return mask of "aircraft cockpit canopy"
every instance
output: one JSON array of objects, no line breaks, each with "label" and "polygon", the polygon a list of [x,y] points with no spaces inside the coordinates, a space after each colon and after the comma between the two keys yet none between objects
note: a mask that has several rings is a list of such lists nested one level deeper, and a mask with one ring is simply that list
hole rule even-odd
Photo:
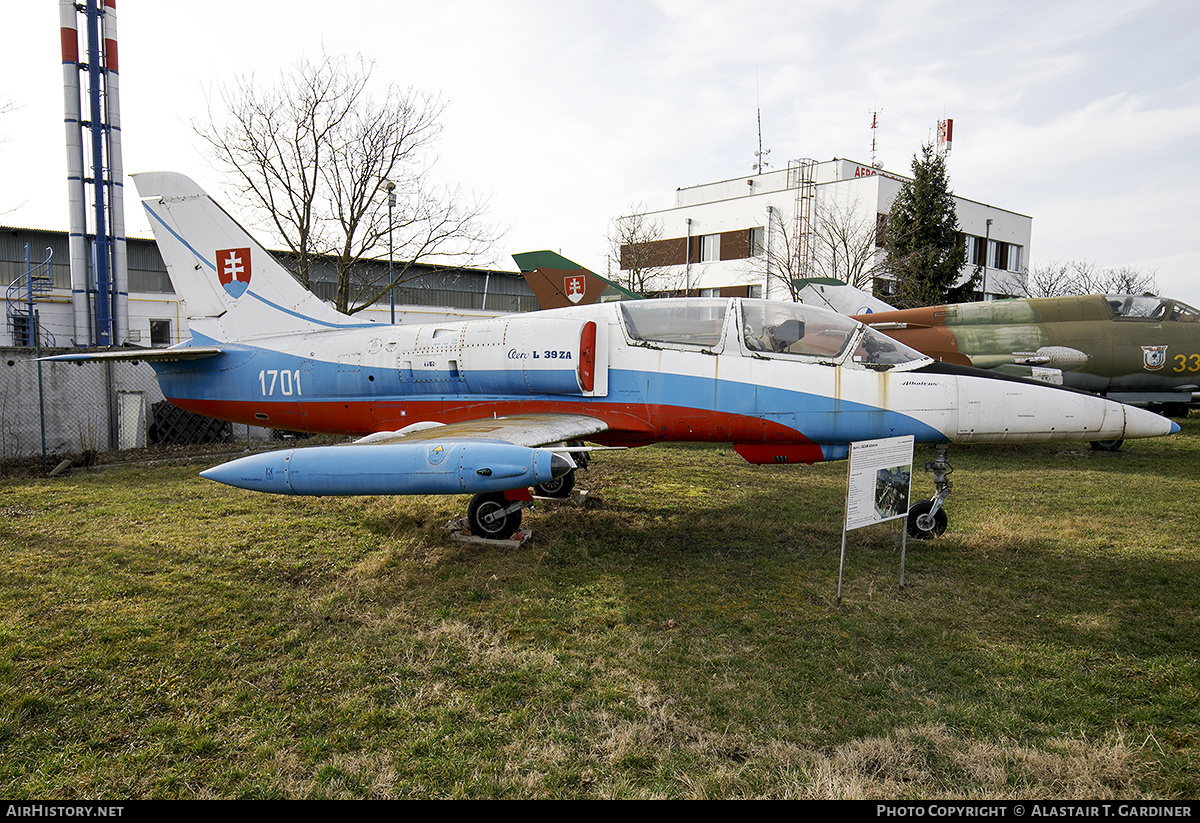
[{"label": "aircraft cockpit canopy", "polygon": [[[798,303],[743,298],[735,302],[740,303],[741,342],[744,349],[760,357],[797,356],[832,364],[837,363],[884,370],[907,364],[926,362],[927,357],[903,344],[846,316]],[[726,299],[702,298],[678,298],[652,301],[627,301],[620,304],[623,323],[631,341],[646,345],[663,345],[714,349],[721,345],[727,317],[734,303]],[[734,345],[732,336],[727,345]]]},{"label": "aircraft cockpit canopy", "polygon": [[706,298],[695,299],[681,298],[644,301],[626,301],[619,304],[622,312],[625,327],[631,339],[648,343],[660,343],[711,348],[719,345],[729,305],[729,300]]},{"label": "aircraft cockpit canopy", "polygon": [[798,303],[750,299],[742,299],[743,344],[752,352],[802,355],[832,362],[842,362],[853,345],[853,351],[848,364],[882,370],[909,363],[924,362],[928,357],[905,345],[846,316]]},{"label": "aircraft cockpit canopy", "polygon": [[835,313],[813,311],[811,307],[798,303],[748,299],[742,301],[743,340],[749,351],[805,355],[831,360],[840,360],[859,326],[855,321]]},{"label": "aircraft cockpit canopy", "polygon": [[1180,322],[1200,322],[1200,311],[1182,302],[1150,295],[1106,295],[1106,299],[1115,317],[1119,319],[1166,320]]},{"label": "aircraft cockpit canopy", "polygon": [[1187,304],[1178,301],[1174,301],[1169,316],[1168,320],[1197,323],[1200,322],[1200,311]]}]

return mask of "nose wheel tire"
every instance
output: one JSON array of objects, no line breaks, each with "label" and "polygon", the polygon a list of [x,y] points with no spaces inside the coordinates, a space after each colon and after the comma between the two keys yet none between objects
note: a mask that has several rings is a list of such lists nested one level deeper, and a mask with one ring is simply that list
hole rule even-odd
[{"label": "nose wheel tire", "polygon": [[566,474],[545,483],[534,486],[534,493],[540,496],[552,498],[565,498],[569,496],[575,485],[575,472],[571,471]]},{"label": "nose wheel tire", "polygon": [[907,527],[908,535],[915,539],[931,539],[944,533],[947,527],[948,521],[945,511],[939,508],[931,517],[930,513],[933,507],[933,500],[922,500],[917,502],[910,507],[907,519]]}]

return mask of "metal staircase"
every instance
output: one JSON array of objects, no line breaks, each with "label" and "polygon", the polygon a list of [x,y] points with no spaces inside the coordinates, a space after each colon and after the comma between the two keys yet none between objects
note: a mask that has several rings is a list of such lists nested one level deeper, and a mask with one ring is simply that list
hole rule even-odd
[{"label": "metal staircase", "polygon": [[28,243],[25,247],[25,272],[10,283],[6,294],[8,327],[13,347],[55,347],[54,335],[41,328],[37,308],[37,300],[49,293],[53,286],[51,265],[52,251],[47,247],[45,260],[35,266],[31,266]]}]

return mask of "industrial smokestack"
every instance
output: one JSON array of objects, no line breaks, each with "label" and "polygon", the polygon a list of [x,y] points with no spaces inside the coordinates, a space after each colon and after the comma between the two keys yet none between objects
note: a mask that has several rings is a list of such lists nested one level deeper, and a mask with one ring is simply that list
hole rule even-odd
[{"label": "industrial smokestack", "polygon": [[69,215],[69,261],[74,328],[74,341],[81,346],[92,340],[88,299],[89,274],[86,235],[86,212],[84,189],[84,160],[83,153],[77,13],[74,0],[60,0],[60,31],[64,93],[64,119],[66,143],[67,177]]},{"label": "industrial smokestack", "polygon": [[[116,345],[128,336],[128,278],[123,206],[123,168],[120,130],[116,0],[88,0],[78,7],[73,0],[60,0],[60,28],[64,85],[64,102],[70,220],[70,260],[75,339],[76,344]],[[79,60],[78,14],[85,14],[87,37],[87,62]],[[93,242],[88,247],[86,183],[92,184],[92,204],[94,211]],[[92,178],[85,177],[84,130],[86,125],[90,138]],[[89,114],[87,122],[83,118],[81,71],[87,71]]]},{"label": "industrial smokestack", "polygon": [[110,205],[110,216],[114,304],[113,323],[113,345],[128,340],[129,321],[128,308],[128,274],[123,199],[124,181],[120,114],[116,0],[104,0],[105,13],[102,19],[105,74],[105,92],[106,134],[108,141],[108,201]]}]

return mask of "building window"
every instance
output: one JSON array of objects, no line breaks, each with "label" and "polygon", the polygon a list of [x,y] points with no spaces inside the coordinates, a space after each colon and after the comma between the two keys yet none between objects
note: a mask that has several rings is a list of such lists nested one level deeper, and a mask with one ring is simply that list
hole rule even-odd
[{"label": "building window", "polygon": [[967,255],[966,262],[970,265],[984,265],[987,246],[987,242],[984,237],[968,236],[966,238]]},{"label": "building window", "polygon": [[700,237],[700,262],[711,262],[720,260],[720,234],[709,234]]},{"label": "building window", "polygon": [[1022,247],[1018,245],[1009,245],[1009,251],[1008,262],[1009,266],[1008,270],[1015,272],[1021,271],[1021,257]]},{"label": "building window", "polygon": [[765,251],[765,234],[764,227],[754,227],[749,230],[749,252],[751,257],[755,257],[762,256]]},{"label": "building window", "polygon": [[163,348],[172,345],[171,334],[171,320],[151,320],[150,322],[150,336],[151,346],[155,348]]}]

